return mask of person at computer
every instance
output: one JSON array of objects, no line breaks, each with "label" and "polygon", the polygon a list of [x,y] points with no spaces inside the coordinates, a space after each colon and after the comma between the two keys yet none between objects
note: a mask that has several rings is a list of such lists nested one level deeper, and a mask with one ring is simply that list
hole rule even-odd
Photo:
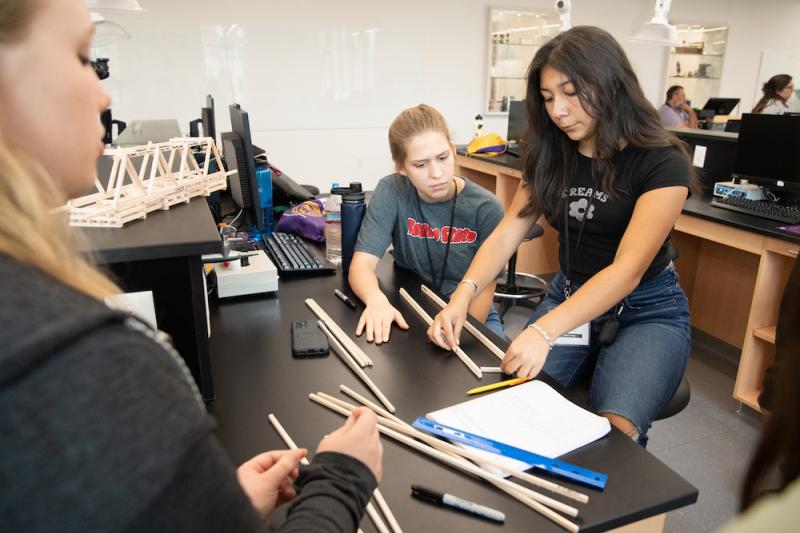
[{"label": "person at computer", "polygon": [[697,115],[685,99],[685,92],[683,87],[678,85],[673,85],[667,90],[665,103],[659,109],[659,114],[661,119],[661,123],[665,126],[681,128],[697,128]]},{"label": "person at computer", "polygon": [[0,0],[0,231],[0,454],[0,528],[10,531],[253,531],[266,529],[266,519],[277,505],[291,500],[283,531],[355,531],[380,474],[382,453],[374,412],[361,408],[344,425],[321,441],[310,467],[297,467],[306,450],[261,453],[236,469],[214,434],[214,421],[206,411],[187,367],[162,334],[103,304],[105,297],[121,292],[110,280],[88,264],[70,245],[73,240],[64,216],[53,214],[53,209],[92,187],[95,161],[103,149],[99,115],[111,102],[88,59],[93,25],[82,0]]},{"label": "person at computer", "polygon": [[793,78],[787,74],[779,74],[772,77],[762,85],[762,96],[752,110],[752,113],[779,115],[789,112],[800,112],[800,106],[796,98],[792,98],[795,89]]},{"label": "person at computer", "polygon": [[[366,334],[366,340],[380,343],[389,341],[392,323],[404,329],[409,328],[405,318],[388,300],[381,290],[375,272],[378,263],[391,243],[394,247],[394,262],[413,271],[427,282],[431,289],[448,298],[466,271],[476,251],[498,224],[504,213],[498,198],[487,190],[464,178],[455,175],[455,147],[450,139],[448,126],[443,116],[431,106],[423,104],[401,112],[391,125],[388,134],[390,149],[396,172],[381,179],[370,201],[358,237],[348,279],[354,291],[366,306],[357,325],[356,335]],[[495,282],[488,283],[469,306],[469,313],[499,335],[504,336],[502,320],[492,305]]]},{"label": "person at computer", "polygon": [[[458,343],[467,309],[473,297],[493,280],[541,214],[558,232],[560,269],[524,330],[512,341],[501,364],[504,372],[531,378],[543,371],[566,387],[578,384],[591,371],[590,401],[593,409],[626,434],[646,445],[648,427],[679,387],[691,347],[688,303],[668,254],[670,234],[695,179],[685,145],[661,126],[658,113],[645,97],[627,56],[611,35],[598,27],[578,26],[555,37],[538,50],[528,70],[526,106],[531,141],[520,186],[501,223],[481,247],[446,308],[438,314],[428,331],[429,338],[444,349]],[[566,345],[564,335],[575,330],[586,332],[590,332],[585,345]]]}]

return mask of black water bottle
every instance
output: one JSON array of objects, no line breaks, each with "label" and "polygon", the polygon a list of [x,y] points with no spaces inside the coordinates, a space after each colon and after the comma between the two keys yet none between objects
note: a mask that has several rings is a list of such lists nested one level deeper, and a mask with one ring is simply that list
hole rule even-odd
[{"label": "black water bottle", "polygon": [[360,182],[351,182],[348,188],[341,187],[332,189],[331,193],[342,195],[341,214],[342,254],[342,269],[345,274],[349,271],[349,267],[352,259],[356,242],[362,221],[366,210],[365,195]]}]

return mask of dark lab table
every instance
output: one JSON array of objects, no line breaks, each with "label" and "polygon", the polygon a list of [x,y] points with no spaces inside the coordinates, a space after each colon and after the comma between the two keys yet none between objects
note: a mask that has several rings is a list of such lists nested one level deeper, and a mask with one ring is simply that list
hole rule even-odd
[{"label": "dark lab table", "polygon": [[[354,331],[362,306],[354,312],[332,294],[335,287],[348,291],[340,272],[334,276],[281,280],[278,295],[251,296],[220,302],[212,307],[211,359],[217,396],[212,408],[219,421],[219,438],[237,464],[264,450],[286,447],[267,422],[267,413],[274,413],[299,445],[313,451],[322,436],[342,424],[343,418],[308,400],[308,393],[320,391],[339,396],[338,385],[345,384],[377,402],[373,396],[334,354],[324,359],[293,360],[291,353],[290,321],[315,318],[303,301],[313,297],[347,333]],[[384,472],[381,489],[404,531],[485,531],[503,528],[507,531],[562,531],[559,527],[491,485],[453,470],[384,437]],[[397,408],[397,415],[407,422],[434,410],[466,400],[465,390],[493,381],[491,376],[478,381],[457,358],[427,343],[424,324],[399,297],[397,289],[404,286],[432,316],[436,309],[419,291],[419,281],[413,274],[394,268],[389,255],[379,263],[378,273],[384,290],[412,327],[407,331],[393,329],[390,343],[378,347],[356,337],[356,341],[376,363],[367,373]],[[615,429],[610,434],[561,458],[610,475],[604,493],[563,482],[590,495],[589,504],[579,504],[581,531],[599,531],[618,527],[694,503],[698,494],[697,489],[644,449]],[[502,510],[508,517],[504,527],[420,502],[409,495],[412,482],[429,486]],[[497,366],[498,360],[465,331],[461,345],[479,366]],[[581,394],[569,392],[565,395],[574,401],[586,404]],[[366,516],[361,525],[365,531],[373,531],[372,523]]]},{"label": "dark lab table", "polygon": [[221,241],[205,198],[196,198],[186,204],[174,205],[167,211],[150,212],[145,219],[132,221],[121,228],[81,228],[88,238],[88,248],[83,251],[95,254],[97,263],[107,265],[116,280],[126,292],[153,290],[154,305],[159,328],[168,333],[193,374],[205,400],[214,399],[214,390],[210,368],[206,304],[206,293],[201,255],[221,252]]}]

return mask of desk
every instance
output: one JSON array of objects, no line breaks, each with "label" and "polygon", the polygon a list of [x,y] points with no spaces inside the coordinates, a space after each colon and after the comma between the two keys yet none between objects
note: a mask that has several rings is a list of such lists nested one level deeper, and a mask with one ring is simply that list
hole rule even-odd
[{"label": "desk", "polygon": [[[779,230],[780,223],[757,217],[713,207],[707,194],[689,197],[673,231],[673,241],[681,256],[676,262],[683,286],[690,302],[692,326],[742,349],[733,397],[758,411],[757,398],[762,386],[764,372],[774,358],[775,332],[780,301],[791,268],[800,248],[800,235]],[[506,155],[488,160],[457,155],[458,173],[495,192],[505,207],[509,206],[522,175],[521,159]],[[522,245],[518,253],[518,271],[530,273],[557,271],[558,246],[554,229],[547,227],[545,237]]]},{"label": "desk", "polygon": [[[333,289],[346,287],[340,272],[333,276],[280,281],[279,296],[251,296],[222,302],[212,307],[211,353],[217,398],[212,408],[219,421],[219,438],[237,463],[267,449],[285,448],[267,421],[267,413],[274,413],[299,445],[313,449],[322,436],[340,425],[344,419],[309,401],[308,393],[322,391],[341,397],[337,387],[344,383],[370,398],[374,397],[336,357],[296,360],[291,357],[290,321],[315,317],[304,305],[304,298],[313,297],[346,332],[354,331],[359,315],[334,296]],[[465,391],[481,383],[453,356],[426,342],[425,325],[397,295],[398,287],[405,287],[430,314],[436,310],[419,291],[419,281],[412,273],[395,269],[388,255],[379,262],[378,277],[391,302],[403,313],[412,328],[408,331],[393,329],[390,343],[380,346],[370,345],[360,338],[356,341],[376,363],[367,372],[397,408],[397,415],[406,421],[466,399]],[[660,531],[665,512],[696,502],[698,490],[617,430],[613,430],[607,437],[564,456],[566,460],[609,474],[609,484],[603,493],[584,488],[590,495],[589,505],[579,504],[583,532],[609,530],[633,523],[648,527],[640,531]],[[410,484],[417,483],[438,488],[507,512],[505,531],[564,531],[515,500],[484,483],[456,472],[388,439],[384,439],[384,476],[380,488],[405,531],[457,531],[466,533],[490,530],[498,526],[411,499]],[[497,359],[465,332],[461,345],[478,365],[497,366]],[[372,523],[367,518],[361,523],[365,531],[372,531]],[[577,392],[567,397],[583,403]]]},{"label": "desk", "polygon": [[88,247],[82,251],[94,254],[98,263],[106,264],[119,284],[128,292],[151,290],[153,294],[158,326],[171,336],[176,347],[187,363],[205,399],[213,399],[214,393],[209,363],[205,281],[201,259],[201,254],[221,252],[221,241],[206,201],[200,197],[187,204],[175,205],[169,210],[149,213],[146,219],[131,222],[122,228],[82,228],[88,239]]}]

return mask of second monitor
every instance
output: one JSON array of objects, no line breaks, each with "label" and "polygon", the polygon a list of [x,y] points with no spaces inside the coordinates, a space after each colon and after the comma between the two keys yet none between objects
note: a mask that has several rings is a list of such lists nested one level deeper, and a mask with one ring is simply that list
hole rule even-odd
[{"label": "second monitor", "polygon": [[733,110],[739,104],[740,100],[739,98],[723,98],[713,97],[708,99],[703,108],[702,111],[713,111],[713,115],[730,115]]}]

